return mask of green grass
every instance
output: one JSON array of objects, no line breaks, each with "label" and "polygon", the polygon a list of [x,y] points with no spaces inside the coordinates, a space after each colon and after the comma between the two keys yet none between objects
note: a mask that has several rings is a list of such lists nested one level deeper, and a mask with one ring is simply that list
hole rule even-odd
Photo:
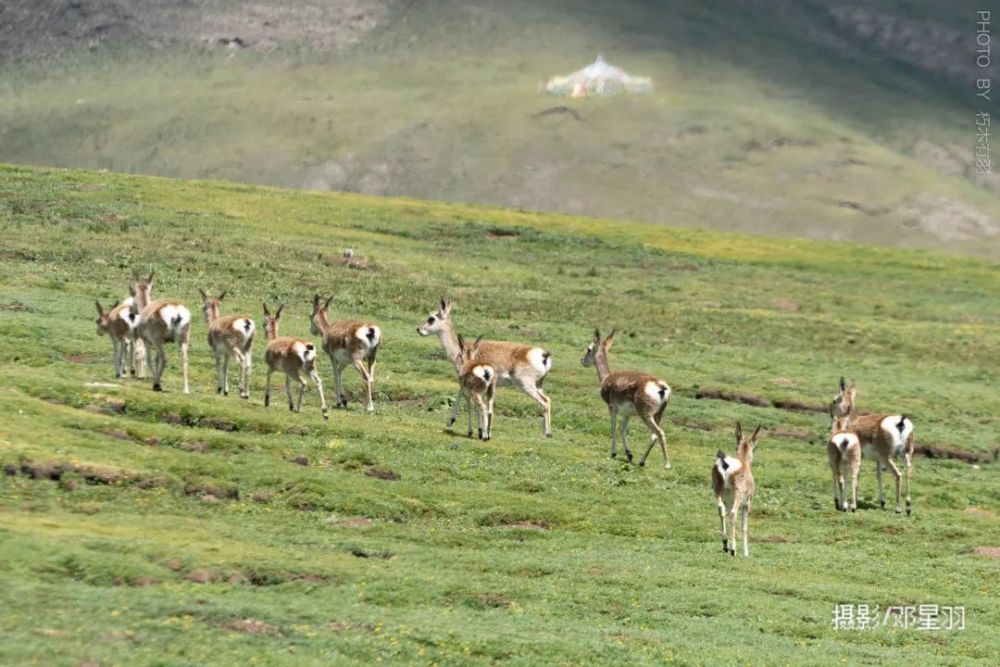
[{"label": "green grass", "polygon": [[[971,171],[975,136],[975,92],[898,63],[865,40],[815,38],[830,27],[823,7],[789,2],[780,11],[718,0],[693,3],[602,2],[477,2],[443,1],[388,15],[383,25],[347,54],[259,53],[254,47],[234,53],[126,42],[90,52],[18,64],[0,71],[0,161],[266,183],[279,186],[356,191],[659,222],[670,225],[883,244],[1000,257],[1000,234],[993,233],[1000,211],[996,193],[975,185],[957,168],[921,158],[915,146],[934,146],[962,171]],[[657,90],[653,96],[568,101],[536,94],[538,81],[582,67],[599,52],[636,74],[652,76]],[[877,9],[900,17],[927,18],[968,35],[978,6],[970,2],[939,13],[908,0]],[[532,119],[532,113],[566,103],[583,113],[584,123],[562,116]],[[927,225],[945,218],[941,237]],[[981,215],[985,229],[968,222]]]},{"label": "green grass", "polygon": [[[399,662],[551,664],[613,663],[746,664],[993,664],[999,650],[996,561],[973,552],[977,546],[1000,546],[1000,477],[995,463],[975,467],[952,460],[915,460],[914,516],[899,516],[873,506],[874,473],[866,464],[857,514],[834,513],[820,415],[693,398],[699,387],[718,387],[814,403],[829,401],[841,373],[857,379],[864,410],[904,410],[917,425],[917,441],[983,452],[997,446],[1000,275],[995,264],[926,253],[745,236],[404,200],[306,193],[233,185],[0,165],[0,462],[13,471],[71,466],[58,482],[8,474],[0,483],[0,662],[6,664],[307,664]],[[228,289],[227,311],[259,315],[261,300],[287,303],[284,333],[308,336],[308,305],[314,292],[334,295],[332,315],[371,317],[386,332],[376,376],[376,415],[359,410],[360,381],[348,375],[351,406],[322,421],[314,391],[299,414],[262,406],[263,345],[257,344],[251,401],[215,396],[204,323],[195,321],[192,338],[192,395],[180,394],[177,351],[170,349],[164,394],[154,394],[146,382],[113,379],[109,341],[95,336],[93,298],[120,298],[132,269],[157,271],[156,295],[183,298],[197,315],[197,288]],[[414,329],[442,294],[452,297],[461,332],[540,344],[552,351],[553,439],[542,439],[536,406],[521,394],[500,390],[493,440],[484,444],[443,430],[456,383],[435,339],[419,338]],[[655,451],[646,470],[608,459],[608,422],[593,370],[578,364],[594,324],[621,331],[611,364],[659,374],[676,390],[663,420],[674,467],[665,472]],[[717,448],[731,450],[734,421],[804,436],[764,435],[754,468],[759,490],[751,511],[751,559],[723,557],[707,473]],[[957,633],[908,630],[836,631],[830,626],[837,603],[966,605],[966,629]],[[369,269],[349,269],[336,262],[348,245]],[[367,475],[371,467],[399,473],[398,482]],[[633,426],[634,445],[646,436]]]}]

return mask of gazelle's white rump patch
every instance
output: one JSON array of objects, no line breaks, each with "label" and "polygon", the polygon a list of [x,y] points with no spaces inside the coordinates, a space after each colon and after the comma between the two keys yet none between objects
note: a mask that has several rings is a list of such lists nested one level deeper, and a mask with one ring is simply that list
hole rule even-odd
[{"label": "gazelle's white rump patch", "polygon": [[849,432],[841,432],[832,436],[832,440],[837,448],[844,452],[845,452],[854,447],[860,446],[860,442],[856,434]]},{"label": "gazelle's white rump patch", "polygon": [[355,337],[370,347],[373,347],[379,344],[381,337],[381,331],[379,327],[374,325],[368,325],[357,328],[354,333]]},{"label": "gazelle's white rump patch", "polygon": [[175,320],[180,320],[176,323],[177,328],[182,328],[191,322],[191,318],[190,311],[182,305],[168,304],[163,306],[159,309],[159,313],[164,323],[170,326],[174,326]]},{"label": "gazelle's white rump patch", "polygon": [[[913,423],[908,419],[904,419],[902,415],[895,414],[885,417],[880,423],[880,427],[887,435],[892,445],[892,455],[897,456],[902,453],[905,448],[906,443],[913,433]],[[902,431],[897,427],[902,419],[903,422]]]},{"label": "gazelle's white rump patch", "polygon": [[486,365],[476,365],[472,371],[473,375],[483,380],[488,382],[496,377],[496,374],[492,366]]},{"label": "gazelle's white rump patch", "polygon": [[316,348],[312,344],[302,340],[297,340],[292,344],[292,348],[295,354],[305,363],[307,363],[315,359],[316,355]]},{"label": "gazelle's white rump patch", "polygon": [[644,393],[652,400],[661,404],[667,401],[670,395],[670,387],[665,383],[653,381],[648,381],[644,388]]},{"label": "gazelle's white rump patch", "polygon": [[742,463],[738,458],[727,456],[724,458],[725,466],[723,466],[723,461],[717,460],[716,467],[723,479],[725,488],[731,488],[731,483],[730,479],[732,475],[742,469]]},{"label": "gazelle's white rump patch", "polygon": [[528,362],[539,374],[544,375],[548,373],[551,368],[551,356],[543,349],[539,347],[535,347],[530,349],[527,355]]},{"label": "gazelle's white rump patch", "polygon": [[253,336],[255,332],[255,324],[253,320],[249,318],[238,318],[232,322],[232,328],[243,336],[244,340],[246,340]]}]

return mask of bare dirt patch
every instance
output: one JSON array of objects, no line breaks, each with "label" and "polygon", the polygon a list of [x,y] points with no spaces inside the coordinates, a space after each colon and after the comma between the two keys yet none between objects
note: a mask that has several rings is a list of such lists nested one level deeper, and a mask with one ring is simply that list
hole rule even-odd
[{"label": "bare dirt patch", "polygon": [[187,483],[184,488],[185,494],[192,496],[201,496],[199,497],[211,496],[217,499],[223,499],[238,500],[240,496],[239,491],[237,487],[226,487],[212,483]]},{"label": "bare dirt patch", "polygon": [[242,619],[230,621],[222,625],[223,628],[234,632],[246,634],[278,634],[278,627],[260,620],[246,618],[248,619]]},{"label": "bare dirt patch", "polygon": [[379,468],[373,466],[365,469],[365,475],[387,481],[397,481],[401,479],[401,476],[397,473],[391,470]]},{"label": "bare dirt patch", "polygon": [[550,530],[551,527],[549,523],[544,520],[538,519],[534,519],[532,520],[527,520],[507,523],[497,526],[498,528],[510,530],[521,530],[544,531]]},{"label": "bare dirt patch", "polygon": [[1000,559],[1000,547],[978,546],[973,551],[973,555],[982,556],[995,559]]},{"label": "bare dirt patch", "polygon": [[494,594],[480,594],[475,599],[476,605],[485,608],[509,608],[512,604],[511,600],[503,596]]}]

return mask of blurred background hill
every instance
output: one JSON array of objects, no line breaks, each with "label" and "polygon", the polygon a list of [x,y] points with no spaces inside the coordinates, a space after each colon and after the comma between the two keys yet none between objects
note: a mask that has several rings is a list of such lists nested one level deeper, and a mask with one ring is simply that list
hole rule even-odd
[{"label": "blurred background hill", "polygon": [[[0,161],[65,166],[470,202],[715,229],[916,247],[1000,257],[1000,180],[975,173],[976,112],[993,110],[975,96],[975,23],[979,2],[712,0],[694,2],[529,0],[292,0],[280,3],[221,0],[5,0],[0,6]],[[654,95],[579,100],[541,95],[538,82],[592,62],[598,53],[631,73],[653,78]],[[556,105],[576,111],[539,114]]]}]

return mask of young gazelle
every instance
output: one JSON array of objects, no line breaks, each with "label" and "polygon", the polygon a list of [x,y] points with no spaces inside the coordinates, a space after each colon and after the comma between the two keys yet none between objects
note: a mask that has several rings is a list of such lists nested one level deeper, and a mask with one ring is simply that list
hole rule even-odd
[{"label": "young gazelle", "polygon": [[[638,415],[651,431],[651,440],[638,465],[644,467],[647,457],[658,440],[664,456],[664,467],[669,470],[671,466],[667,453],[664,433],[659,424],[670,397],[671,390],[667,383],[651,375],[632,371],[610,371],[608,353],[614,341],[615,330],[602,341],[599,330],[595,329],[593,340],[586,350],[581,362],[585,366],[596,366],[601,385],[601,396],[609,408],[611,424],[611,458],[617,457],[616,437],[619,431],[627,458],[631,463],[633,456],[627,444],[628,422],[633,415]],[[619,429],[616,424],[619,416],[624,417]]]},{"label": "young gazelle", "polygon": [[[153,369],[153,391],[162,391],[161,379],[166,363],[164,345],[171,342],[178,343],[181,355],[183,380],[183,393],[189,394],[188,369],[188,351],[191,321],[191,315],[187,307],[177,301],[169,299],[150,300],[153,283],[153,272],[144,282],[136,278],[130,286],[130,291],[140,312],[140,319],[137,329],[138,336],[145,342],[147,358]],[[152,360],[152,348],[156,349],[155,365]]]},{"label": "young gazelle", "polygon": [[[541,387],[552,366],[552,354],[543,348],[498,341],[481,341],[477,358],[481,362],[495,369],[498,385],[515,387],[539,403],[543,410],[543,435],[551,438],[551,401]],[[416,328],[420,336],[438,335],[443,349],[449,360],[457,366],[461,357],[462,350],[450,316],[452,302],[441,298],[438,310],[429,314],[425,322]],[[458,404],[464,397],[460,391],[447,425],[451,427],[457,418]]]},{"label": "young gazelle", "polygon": [[[849,420],[846,416],[835,417],[831,414],[832,419],[831,434],[827,444],[828,461],[832,472],[835,509],[841,511],[847,511],[848,506],[853,513],[857,508],[857,495],[859,474],[862,457],[862,448],[857,435],[850,431]],[[849,469],[851,481],[851,493],[849,503],[845,496],[844,469]]]},{"label": "young gazelle", "polygon": [[[315,367],[317,350],[313,343],[299,338],[278,335],[278,326],[284,306],[280,306],[272,317],[265,302],[263,306],[265,330],[267,345],[265,357],[268,368],[265,389],[265,407],[269,406],[270,400],[271,375],[278,370],[285,374],[285,384],[290,411],[300,411],[307,377],[313,381],[319,393],[323,418],[328,420],[328,408],[325,400],[322,381]],[[293,403],[290,383],[293,378],[299,383],[299,392],[297,404]]]},{"label": "young gazelle", "polygon": [[[458,339],[462,352],[457,367],[460,390],[467,400],[476,405],[479,418],[479,438],[484,441],[491,439],[493,415],[493,406],[497,381],[497,374],[492,366],[482,362],[478,356],[480,351],[482,336],[478,337],[471,345],[467,343],[459,335]],[[472,424],[471,411],[469,411],[469,436],[472,436]]]},{"label": "young gazelle", "polygon": [[320,306],[320,295],[314,295],[310,332],[314,335],[323,335],[322,347],[329,357],[333,366],[337,396],[337,406],[347,407],[347,400],[343,388],[342,374],[345,367],[351,365],[359,372],[365,386],[367,402],[365,411],[374,412],[372,393],[373,373],[381,337],[381,329],[369,321],[353,320],[330,322],[328,318],[328,311],[332,296]]},{"label": "young gazelle", "polygon": [[900,490],[902,474],[894,459],[903,456],[905,464],[905,489],[906,513],[911,514],[910,486],[912,471],[912,459],[914,452],[914,424],[902,414],[873,414],[857,415],[855,409],[857,390],[854,382],[848,387],[841,377],[840,390],[831,405],[831,416],[835,419],[842,416],[848,420],[847,429],[857,436],[863,457],[876,459],[876,468],[880,507],[885,507],[882,477],[885,468],[891,471],[895,479],[896,491],[896,513],[901,513]]},{"label": "young gazelle", "polygon": [[115,373],[117,378],[125,377],[125,361],[127,356],[132,377],[136,375],[137,350],[135,345],[136,331],[139,321],[139,314],[131,299],[120,304],[116,303],[106,312],[99,300],[95,300],[98,316],[96,322],[98,335],[109,335],[113,344]]},{"label": "young gazelle", "polygon": [[230,357],[234,358],[240,369],[239,386],[240,397],[249,399],[250,376],[252,361],[252,346],[255,329],[255,323],[250,317],[243,315],[220,316],[220,305],[226,294],[225,290],[216,298],[212,298],[203,290],[198,288],[203,300],[202,310],[209,328],[207,340],[215,355],[216,365],[217,392],[228,397],[228,365]]},{"label": "young gazelle", "polygon": [[[721,523],[723,552],[735,556],[737,509],[742,511],[743,555],[749,557],[748,542],[748,517],[749,507],[755,491],[755,485],[751,467],[754,452],[758,444],[758,438],[761,426],[757,427],[750,439],[743,438],[741,425],[737,422],[735,433],[737,448],[736,457],[727,457],[722,449],[717,452],[716,461],[711,470],[711,477]],[[727,537],[726,524],[726,513],[730,518],[730,532]]]}]

